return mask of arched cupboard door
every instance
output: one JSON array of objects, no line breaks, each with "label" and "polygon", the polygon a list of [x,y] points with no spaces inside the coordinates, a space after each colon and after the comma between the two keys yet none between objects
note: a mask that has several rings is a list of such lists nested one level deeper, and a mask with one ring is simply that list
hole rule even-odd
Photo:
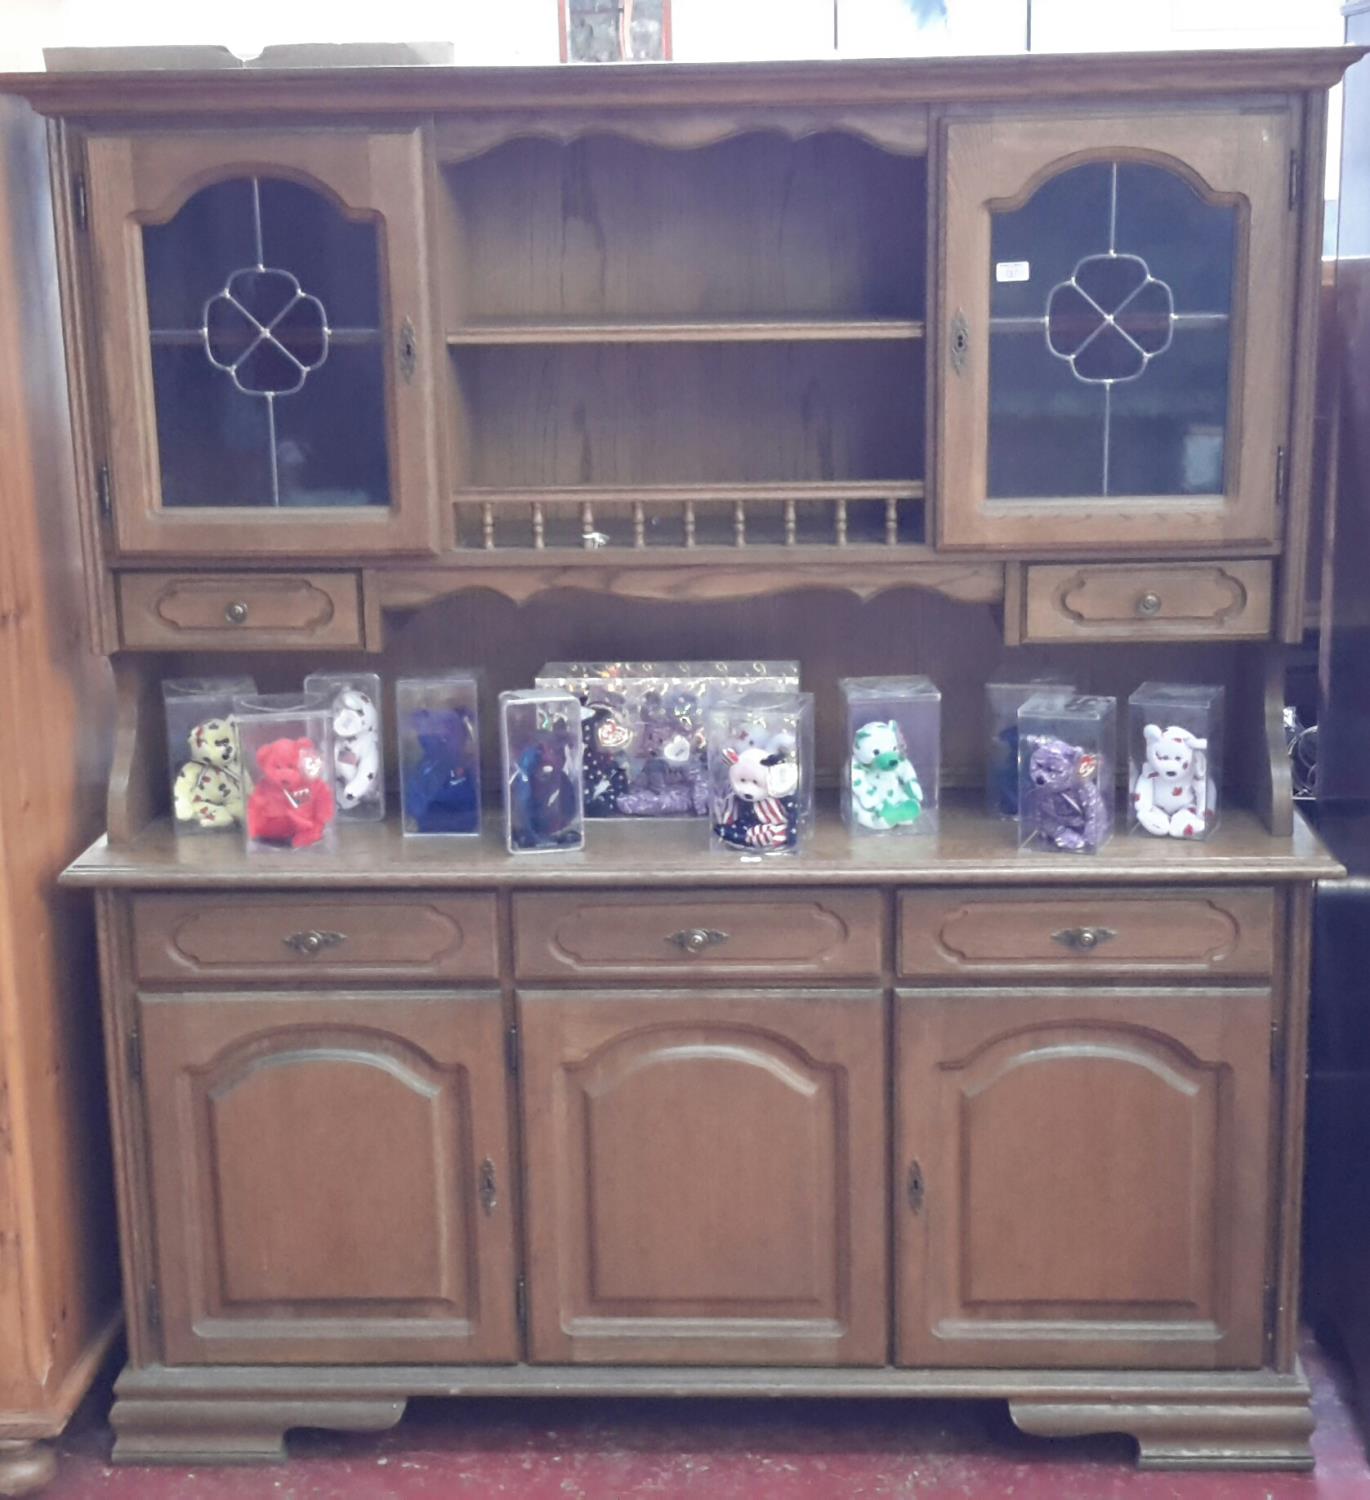
[{"label": "arched cupboard door", "polygon": [[1271,1236],[1268,1138],[1271,996],[1266,990],[959,990],[898,996],[895,1183],[897,1361],[909,1366],[1195,1369],[1259,1367],[1264,1360],[1263,1293]]},{"label": "arched cupboard door", "polygon": [[529,1284],[529,1357],[541,1363],[882,1365],[887,1359],[887,1197],[883,996],[875,990],[740,993],[523,992],[519,998]]},{"label": "arched cupboard door", "polygon": [[425,190],[425,134],[411,127],[389,130],[272,131],[260,130],[94,133],[85,140],[89,233],[102,379],[106,492],[119,555],[313,556],[428,552],[434,547],[440,489],[435,394],[444,354],[433,338]]},{"label": "arched cupboard door", "polygon": [[1288,445],[1287,411],[1297,227],[1297,127],[1289,103],[1244,109],[1218,107],[1166,114],[1083,109],[1068,115],[1005,113],[951,117],[943,123],[942,292],[937,370],[936,532],[942,547],[1027,551],[1081,547],[1274,546],[1278,541]]},{"label": "arched cupboard door", "polygon": [[315,994],[145,994],[139,1001],[164,1355],[168,1363],[327,1365],[510,1362],[518,1358],[512,1197],[501,1004],[496,994],[322,992]]}]

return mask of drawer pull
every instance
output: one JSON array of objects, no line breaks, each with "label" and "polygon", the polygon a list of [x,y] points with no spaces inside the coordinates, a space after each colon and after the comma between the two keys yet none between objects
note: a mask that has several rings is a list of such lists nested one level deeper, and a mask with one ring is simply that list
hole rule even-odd
[{"label": "drawer pull", "polygon": [[1052,940],[1076,952],[1090,952],[1117,936],[1116,931],[1103,927],[1083,927],[1061,930],[1052,934]]},{"label": "drawer pull", "polygon": [[1162,600],[1158,593],[1149,591],[1141,596],[1137,603],[1137,613],[1145,617],[1152,617],[1159,613],[1162,606]]},{"label": "drawer pull", "polygon": [[227,604],[224,611],[225,619],[229,624],[237,626],[245,624],[248,620],[249,612],[248,606],[244,601],[234,600]]},{"label": "drawer pull", "polygon": [[730,938],[728,933],[712,929],[694,928],[680,930],[670,935],[667,940],[688,954],[693,955],[701,953],[710,947],[724,943]]},{"label": "drawer pull", "polygon": [[922,1211],[925,1193],[925,1185],[920,1163],[915,1159],[909,1165],[906,1187],[908,1203],[912,1213],[918,1215]]},{"label": "drawer pull", "polygon": [[345,935],[337,932],[309,930],[294,933],[283,939],[285,945],[302,956],[313,957],[326,948],[341,945],[345,940]]},{"label": "drawer pull", "polygon": [[495,1164],[488,1156],[482,1161],[480,1171],[479,1199],[483,1212],[488,1216],[493,1213],[498,1203],[498,1199]]}]

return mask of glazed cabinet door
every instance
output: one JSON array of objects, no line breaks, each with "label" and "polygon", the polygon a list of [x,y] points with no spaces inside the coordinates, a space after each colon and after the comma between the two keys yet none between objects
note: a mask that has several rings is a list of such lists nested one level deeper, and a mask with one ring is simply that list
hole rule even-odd
[{"label": "glazed cabinet door", "polygon": [[897,997],[896,1152],[897,1360],[907,1366],[1174,1368],[1258,1367],[1264,1354],[1264,1282],[1269,1230],[1270,993],[1264,989],[984,991],[959,988]]},{"label": "glazed cabinet door", "polygon": [[1275,544],[1286,446],[1296,221],[1290,185],[1298,138],[1290,104],[1280,101],[1250,109],[1214,108],[1174,114],[1082,111],[1065,115],[1006,112],[951,117],[944,122],[943,314],[939,357],[938,536],[943,547],[1026,551],[1119,546],[1181,550],[1190,546]]},{"label": "glazed cabinet door", "polygon": [[887,1359],[884,1002],[879,992],[613,994],[571,991],[519,995],[527,1226],[530,1358],[547,1363],[876,1365]]},{"label": "glazed cabinet door", "polygon": [[145,994],[139,1000],[164,1353],[170,1363],[330,1364],[512,1361],[518,1356],[505,1062],[500,1001],[496,995],[320,993],[312,994]]},{"label": "glazed cabinet door", "polygon": [[258,556],[382,554],[431,551],[437,530],[438,451],[425,198],[425,135],[420,128],[315,131],[238,130],[91,134],[86,141],[90,248],[108,435],[107,477],[115,541],[120,555]]}]

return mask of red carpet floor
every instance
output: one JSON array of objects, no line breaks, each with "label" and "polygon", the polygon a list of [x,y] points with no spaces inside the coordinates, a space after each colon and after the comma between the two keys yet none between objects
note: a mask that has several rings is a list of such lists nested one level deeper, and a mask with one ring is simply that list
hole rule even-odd
[{"label": "red carpet floor", "polygon": [[1317,1468],[1313,1475],[1137,1473],[1126,1439],[1040,1440],[1017,1433],[1000,1403],[830,1402],[415,1401],[396,1430],[379,1436],[296,1433],[288,1465],[248,1469],[113,1468],[108,1464],[107,1393],[96,1393],[61,1444],[60,1472],[46,1500],[469,1500],[612,1500],[633,1495],[662,1500],[866,1500],[1215,1500],[1370,1500],[1370,1468],[1335,1371],[1312,1347],[1305,1354],[1315,1386]]}]

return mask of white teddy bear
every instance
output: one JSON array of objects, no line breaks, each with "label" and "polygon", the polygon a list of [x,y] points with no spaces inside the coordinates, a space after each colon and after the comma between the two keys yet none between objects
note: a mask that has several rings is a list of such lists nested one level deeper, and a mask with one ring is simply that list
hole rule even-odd
[{"label": "white teddy bear", "polygon": [[239,773],[239,751],[237,735],[229,720],[211,719],[193,727],[187,740],[191,759],[181,765],[173,785],[174,813],[177,821],[208,829],[229,828],[239,822],[243,815],[243,801]]},{"label": "white teddy bear", "polygon": [[336,788],[339,807],[347,811],[379,796],[380,753],[379,718],[375,705],[366,693],[353,689],[343,689],[334,699],[334,760]]},{"label": "white teddy bear", "polygon": [[1151,723],[1145,726],[1146,756],[1134,788],[1133,799],[1137,820],[1147,832],[1161,837],[1196,838],[1203,837],[1215,799],[1213,783],[1208,771],[1208,742],[1175,725],[1164,729]]}]

